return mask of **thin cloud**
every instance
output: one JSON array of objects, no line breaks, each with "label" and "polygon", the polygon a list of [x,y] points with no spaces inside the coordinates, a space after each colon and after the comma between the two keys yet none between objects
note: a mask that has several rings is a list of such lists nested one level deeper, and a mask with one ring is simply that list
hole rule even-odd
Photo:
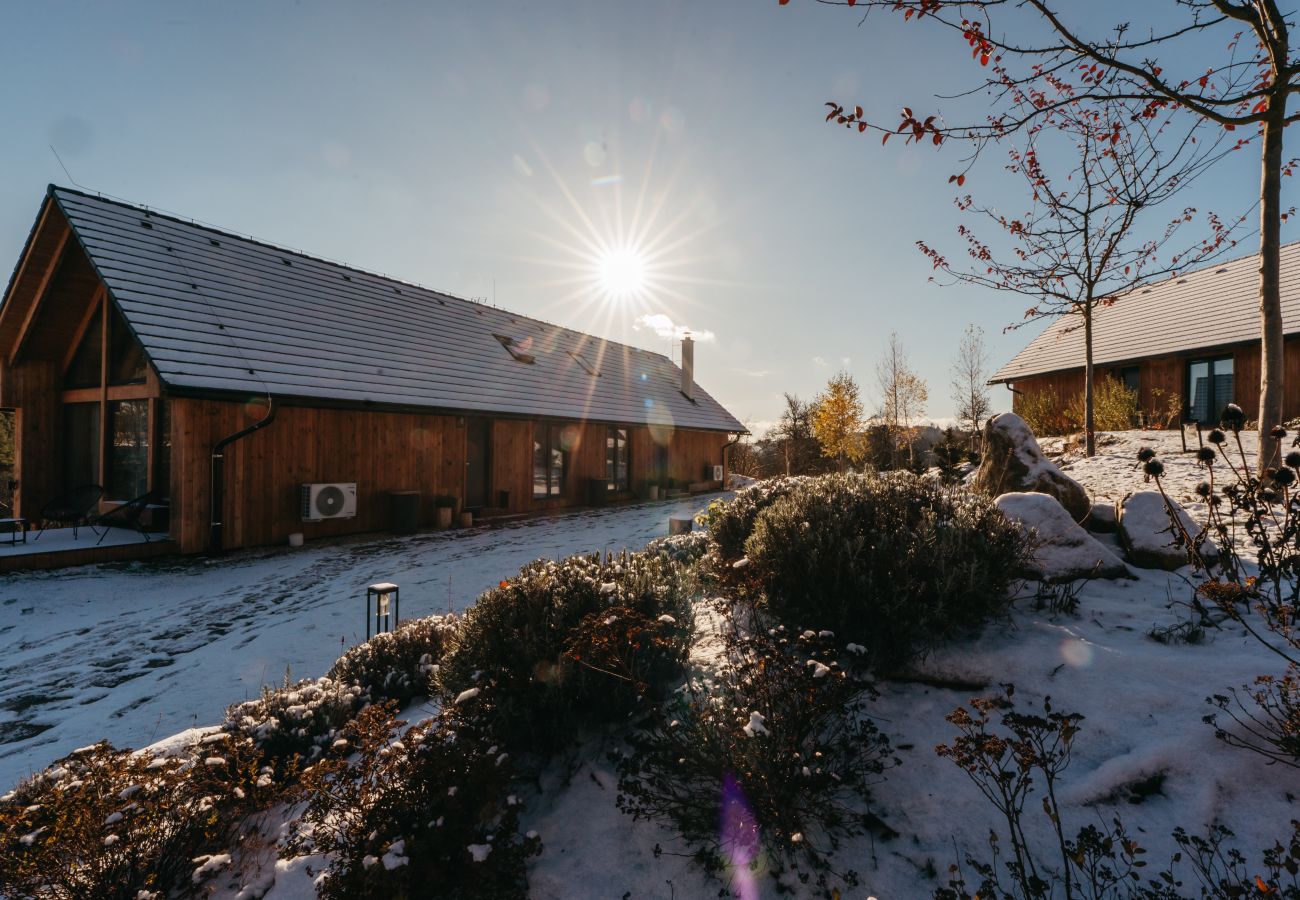
[{"label": "thin cloud", "polygon": [[695,342],[712,342],[717,338],[713,331],[692,329],[682,324],[675,323],[666,314],[646,314],[638,317],[633,324],[634,330],[650,330],[658,337],[680,339],[689,333]]},{"label": "thin cloud", "polygon": [[828,365],[827,361],[821,356],[814,356],[811,361],[816,365],[823,368],[827,367]]},{"label": "thin cloud", "polygon": [[741,368],[738,368],[733,370],[748,377],[755,378],[763,378],[773,374],[772,370],[749,370]]}]

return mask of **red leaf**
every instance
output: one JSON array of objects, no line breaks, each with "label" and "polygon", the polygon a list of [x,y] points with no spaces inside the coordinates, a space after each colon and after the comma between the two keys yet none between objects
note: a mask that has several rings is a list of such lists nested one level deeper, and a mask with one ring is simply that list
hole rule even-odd
[{"label": "red leaf", "polygon": [[778,0],[779,5],[783,6],[788,4],[791,0]]},{"label": "red leaf", "polygon": [[859,121],[858,126],[859,133],[865,132],[868,124],[864,121]]},{"label": "red leaf", "polygon": [[855,107],[855,116],[860,119],[864,116],[864,111],[860,105]]},{"label": "red leaf", "polygon": [[893,134],[890,132],[884,132],[882,139],[882,147]]},{"label": "red leaf", "polygon": [[965,178],[964,174],[957,176],[956,181],[957,185],[960,187],[964,185]]}]

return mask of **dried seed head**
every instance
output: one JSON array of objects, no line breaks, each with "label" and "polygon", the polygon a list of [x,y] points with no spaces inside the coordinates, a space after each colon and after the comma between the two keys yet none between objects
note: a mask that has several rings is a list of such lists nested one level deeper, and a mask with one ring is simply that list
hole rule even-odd
[{"label": "dried seed head", "polygon": [[1281,498],[1278,492],[1270,488],[1259,491],[1259,497],[1265,502],[1270,504],[1278,502]]},{"label": "dried seed head", "polygon": [[1221,425],[1226,428],[1231,430],[1235,433],[1239,432],[1245,423],[1246,417],[1242,408],[1234,403],[1229,403],[1225,408],[1222,414]]},{"label": "dried seed head", "polygon": [[1164,474],[1164,465],[1158,460],[1154,459],[1150,459],[1144,463],[1143,471],[1146,475],[1158,478]]},{"label": "dried seed head", "polygon": [[1274,438],[1279,440],[1285,438],[1287,435],[1287,431],[1283,426],[1279,425],[1273,427],[1270,431],[1270,435]]},{"label": "dried seed head", "polygon": [[1295,483],[1296,476],[1293,470],[1288,468],[1282,468],[1272,471],[1270,476],[1274,484],[1283,487],[1289,487]]},{"label": "dried seed head", "polygon": [[1218,445],[1226,442],[1226,434],[1221,429],[1213,429],[1207,434],[1207,439],[1210,443]]},{"label": "dried seed head", "polygon": [[1212,490],[1211,485],[1206,481],[1202,481],[1196,485],[1195,492],[1199,497],[1206,498],[1210,497]]},{"label": "dried seed head", "polygon": [[1156,454],[1155,450],[1150,447],[1142,447],[1137,452],[1137,459],[1141,462],[1146,462],[1155,458]]},{"label": "dried seed head", "polygon": [[1293,450],[1286,455],[1285,460],[1286,465],[1293,468],[1300,468],[1300,451],[1295,451]]},{"label": "dried seed head", "polygon": [[1201,447],[1197,453],[1197,460],[1208,465],[1213,464],[1217,455],[1214,449],[1207,447]]}]

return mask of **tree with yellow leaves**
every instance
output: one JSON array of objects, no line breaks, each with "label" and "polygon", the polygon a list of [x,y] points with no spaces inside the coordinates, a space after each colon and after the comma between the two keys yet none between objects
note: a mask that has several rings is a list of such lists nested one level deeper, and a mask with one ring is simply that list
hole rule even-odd
[{"label": "tree with yellow leaves", "polygon": [[830,379],[825,391],[816,398],[811,417],[812,432],[821,445],[823,454],[838,461],[841,470],[846,469],[850,463],[859,463],[866,456],[866,447],[862,432],[864,423],[863,406],[858,385],[849,373],[842,371]]}]

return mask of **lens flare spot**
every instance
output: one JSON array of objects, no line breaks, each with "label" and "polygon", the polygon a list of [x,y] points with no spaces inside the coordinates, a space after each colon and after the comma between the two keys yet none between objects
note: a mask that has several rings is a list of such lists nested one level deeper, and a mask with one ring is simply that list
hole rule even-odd
[{"label": "lens flare spot", "polygon": [[1062,644],[1060,653],[1065,663],[1075,668],[1086,668],[1093,662],[1094,654],[1092,646],[1085,641],[1077,639],[1067,639]]},{"label": "lens flare spot", "polygon": [[724,775],[720,805],[720,847],[727,862],[732,879],[732,888],[738,900],[757,900],[759,895],[755,870],[759,852],[759,828],[739,782],[730,774]]}]

